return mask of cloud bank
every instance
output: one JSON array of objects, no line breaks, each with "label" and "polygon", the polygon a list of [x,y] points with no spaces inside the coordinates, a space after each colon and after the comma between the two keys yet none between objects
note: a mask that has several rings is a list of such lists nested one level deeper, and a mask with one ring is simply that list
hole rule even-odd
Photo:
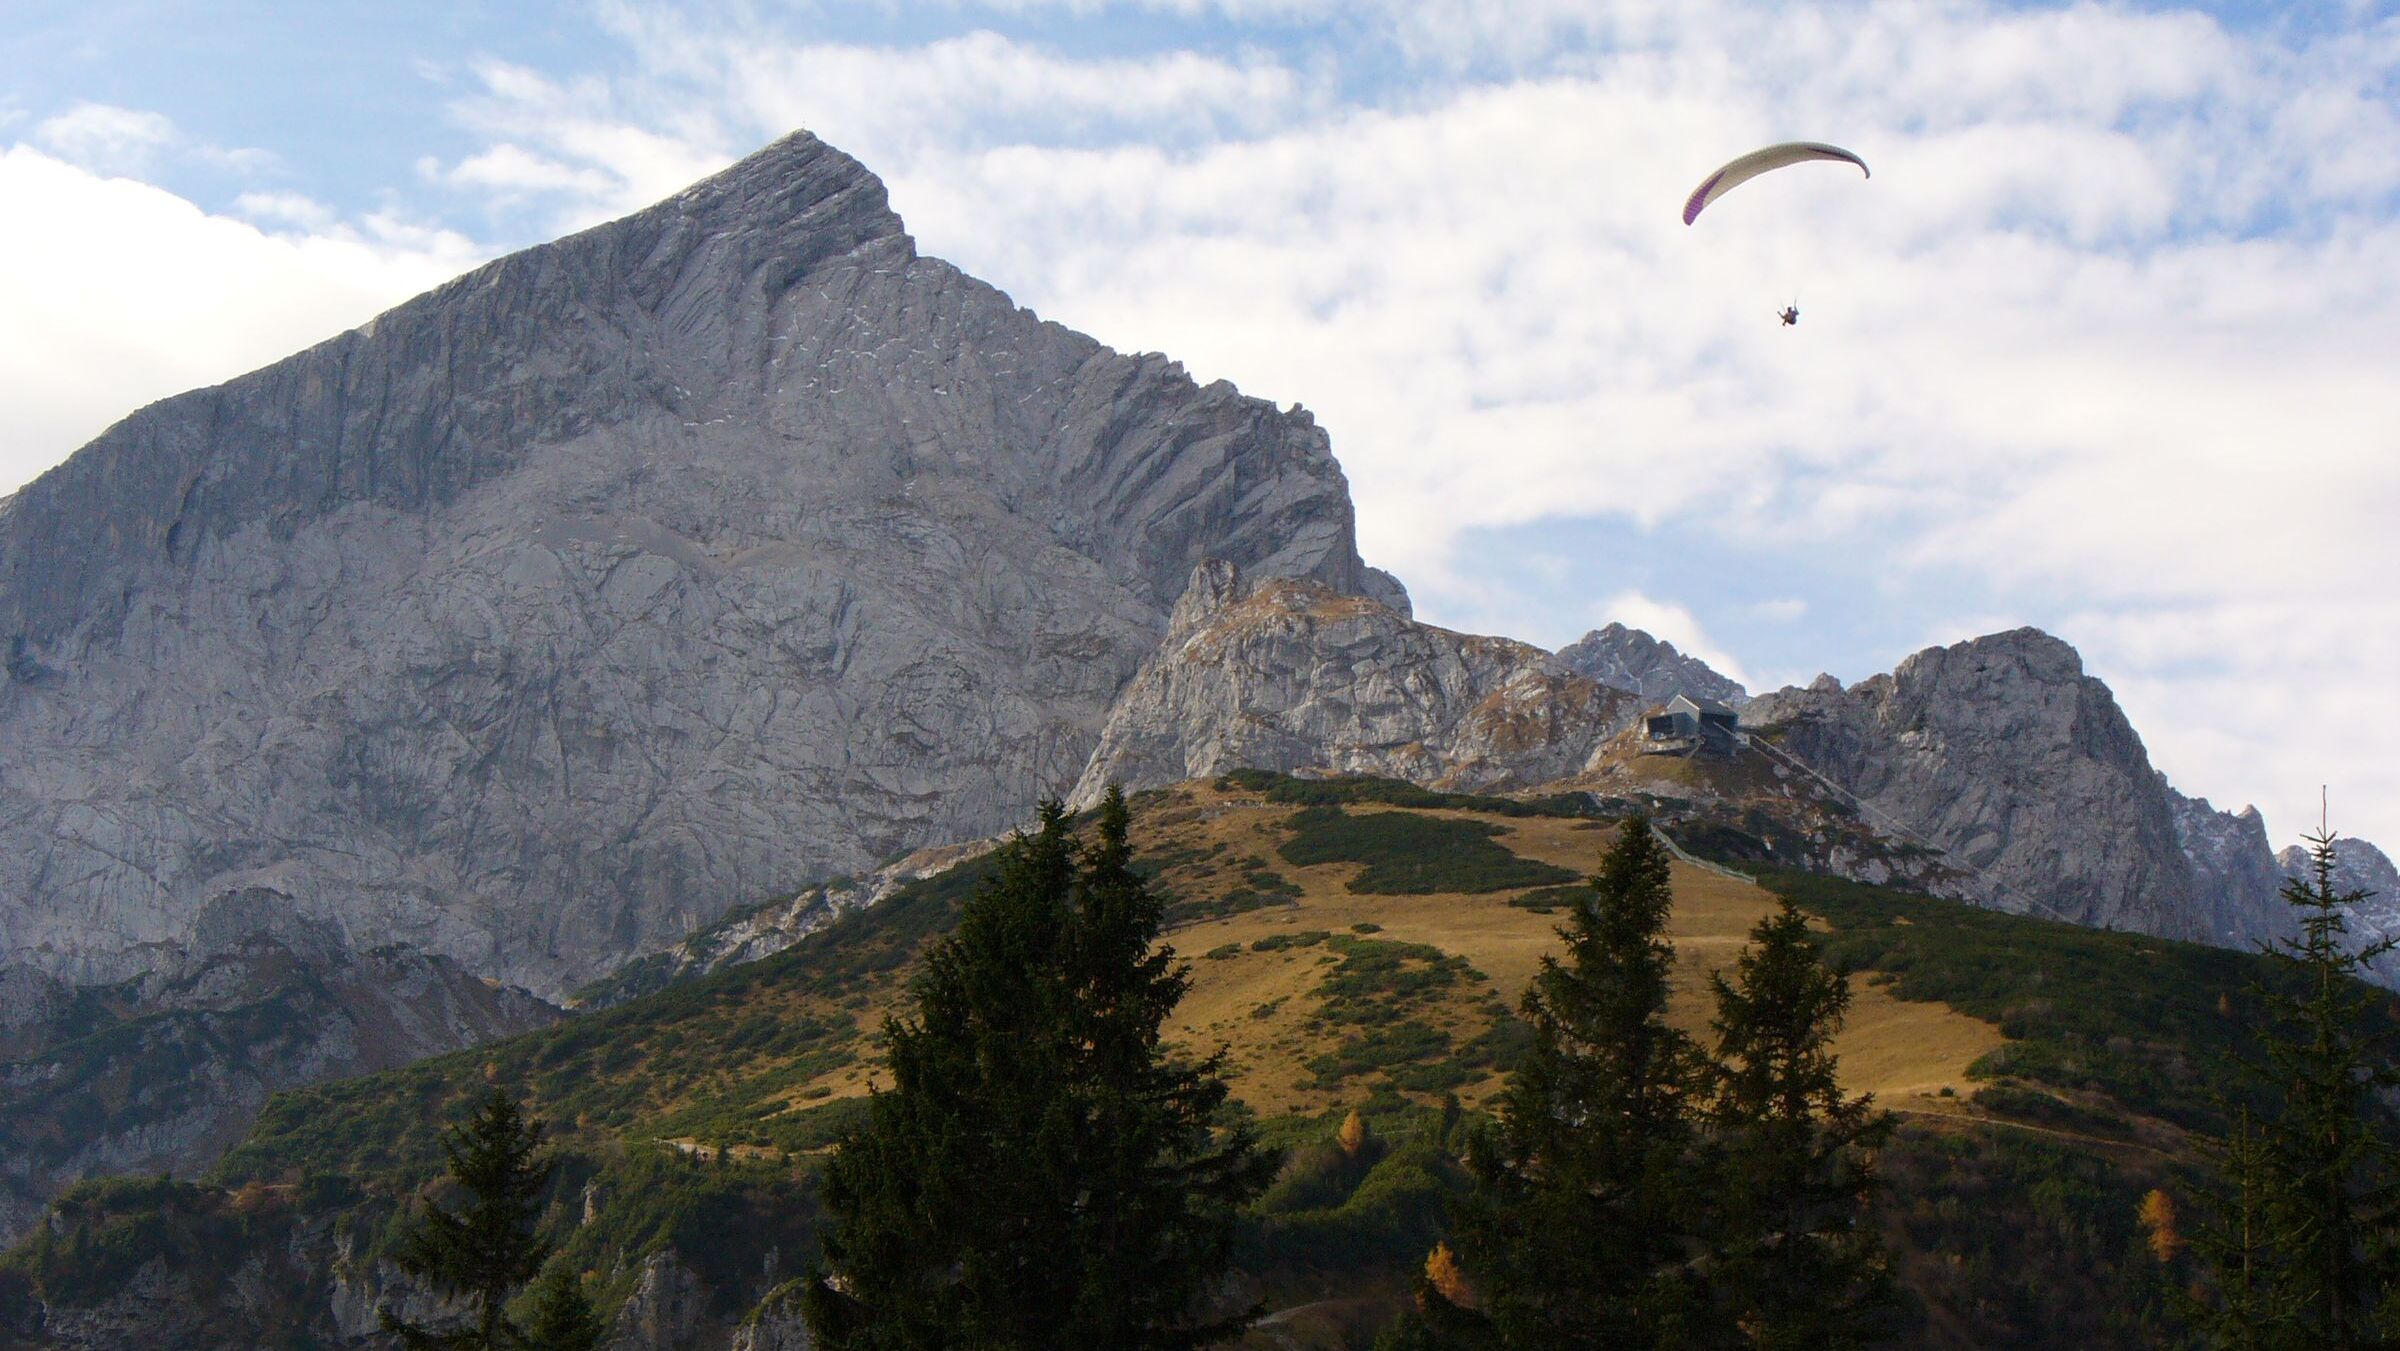
[{"label": "cloud bank", "polygon": [[[814,129],[882,174],[921,245],[1117,347],[1172,351],[1199,375],[1318,412],[1355,486],[1364,552],[1408,580],[1428,619],[1561,643],[1597,619],[1620,617],[1720,657],[1848,616],[1865,647],[1747,662],[1767,675],[1885,667],[1917,645],[2024,621],[2060,631],[2118,691],[2162,766],[2185,790],[2263,805],[2280,837],[2311,821],[2320,782],[2359,832],[2400,840],[2400,738],[2384,699],[2400,653],[2400,445],[2388,374],[2400,366],[2400,19],[2238,28],[2198,12],[2117,5],[1577,3],[1336,5],[1299,0],[1024,1],[951,7],[940,26],[836,41],[744,11],[603,5],[627,63],[604,75],[465,56],[449,116],[477,148],[422,160],[406,197],[424,217],[514,221],[528,239],[638,207],[797,125]],[[108,397],[279,355],[474,259],[485,246],[258,193],[244,222],[208,216],[66,160],[160,153],[149,124],[63,110],[0,161],[0,201],[37,189],[197,266],[47,303],[67,347],[0,319],[0,392],[30,410],[20,461],[58,454]],[[1767,577],[1755,600],[1676,579],[1675,560],[1586,554],[1501,579],[1491,553],[1538,526],[1553,545],[1585,521],[1610,538],[1718,542],[1801,576],[1841,559],[1846,585],[1812,593]],[[1707,168],[1752,145],[1797,136],[1855,147],[1876,176],[1802,168],[1745,186],[1687,230],[1676,208]]]}]

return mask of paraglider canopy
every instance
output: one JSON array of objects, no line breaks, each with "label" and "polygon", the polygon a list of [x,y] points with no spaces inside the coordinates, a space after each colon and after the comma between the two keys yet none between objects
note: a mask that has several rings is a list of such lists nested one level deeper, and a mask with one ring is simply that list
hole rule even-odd
[{"label": "paraglider canopy", "polygon": [[1687,226],[1693,223],[1702,210],[1735,187],[1763,173],[1811,160],[1829,160],[1854,164],[1871,177],[1864,160],[1850,151],[1830,144],[1811,142],[1786,142],[1762,148],[1734,159],[1711,174],[1688,198],[1683,211],[1683,221]]}]

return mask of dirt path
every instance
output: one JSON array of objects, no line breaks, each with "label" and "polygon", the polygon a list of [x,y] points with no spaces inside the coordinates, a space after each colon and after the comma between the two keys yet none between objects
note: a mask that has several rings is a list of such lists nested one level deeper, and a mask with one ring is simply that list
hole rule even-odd
[{"label": "dirt path", "polygon": [[1896,1115],[1923,1117],[1946,1122],[1996,1126],[2053,1137],[2099,1147],[2135,1150],[2165,1159],[2180,1157],[2172,1152],[2134,1140],[2076,1132],[1961,1111],[1946,1111],[1918,1108],[1892,1107],[1885,1109]]}]

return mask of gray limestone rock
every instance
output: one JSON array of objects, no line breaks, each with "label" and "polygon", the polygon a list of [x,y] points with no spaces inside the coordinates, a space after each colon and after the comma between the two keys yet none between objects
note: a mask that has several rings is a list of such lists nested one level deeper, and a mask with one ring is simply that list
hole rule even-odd
[{"label": "gray limestone rock", "polygon": [[256,932],[201,957],[114,987],[88,988],[59,1003],[47,1021],[20,1027],[16,1052],[0,1066],[0,1244],[12,1240],[39,1218],[42,1206],[72,1182],[90,1175],[197,1172],[245,1134],[268,1095],[283,1088],[388,1068],[544,1025],[559,1012],[521,990],[492,986],[449,959],[388,948],[364,954],[296,946]]},{"label": "gray limestone rock", "polygon": [[1387,606],[1306,580],[1252,580],[1239,566],[1215,560],[1194,570],[1164,642],[1117,702],[1069,805],[1094,803],[1111,780],[1133,789],[1246,768],[1387,775],[1445,788],[1486,789],[1531,786],[1577,774],[1600,745],[1639,714],[1639,698],[1565,671],[1539,649],[1506,639],[1465,635],[1417,623]]},{"label": "gray limestone rock", "polygon": [[811,1351],[815,1344],[802,1311],[803,1281],[793,1280],[775,1288],[744,1319],[735,1329],[728,1351]]},{"label": "gray limestone rock", "polygon": [[1680,693],[1721,702],[1738,709],[1751,698],[1742,685],[1718,673],[1697,658],[1680,653],[1673,644],[1614,622],[1557,651],[1556,660],[1566,669],[1612,687],[1637,694],[1650,703],[1663,703]]},{"label": "gray limestone rock", "polygon": [[618,1311],[607,1345],[608,1351],[678,1351],[698,1345],[707,1322],[707,1298],[702,1283],[679,1253],[670,1250],[652,1253],[643,1260],[637,1272],[634,1287]]},{"label": "gray limestone rock", "polygon": [[2210,943],[2246,949],[2294,933],[2285,908],[2276,898],[2282,882],[2263,818],[2254,806],[2244,806],[2239,813],[2216,811],[2205,798],[2189,799],[2166,785],[2162,775],[2160,785],[2173,812],[2179,844],[2193,876],[2191,903]]},{"label": "gray limestone rock", "polygon": [[2213,924],[2194,903],[2195,881],[2178,835],[2175,811],[2136,734],[2102,682],[2085,674],[2072,647],[2035,629],[2021,629],[1915,654],[1895,670],[1843,690],[1824,682],[1760,696],[1743,711],[1743,724],[1864,801],[1876,815],[1971,870],[1986,903],[2086,924],[2207,940]]},{"label": "gray limestone rock", "polygon": [[778,953],[846,915],[881,902],[909,883],[937,875],[992,850],[1001,842],[999,836],[960,844],[930,846],[874,871],[864,879],[838,879],[790,898],[732,911],[671,949],[636,960],[575,993],[574,1007],[586,1011],[609,1007],[674,984]]},{"label": "gray limestone rock", "polygon": [[288,899],[291,922],[356,951],[400,942],[553,995],[694,931],[734,906],[797,891],[928,843],[990,836],[1084,769],[1108,708],[1155,644],[1194,564],[1205,557],[1392,603],[1404,593],[1356,557],[1346,485],[1314,420],[1192,379],[1163,356],[1115,354],[914,249],[873,174],[807,135],[795,135],[648,211],[493,263],[273,367],[140,410],[0,506],[0,959],[87,981],[133,977],[260,889]]},{"label": "gray limestone rock", "polygon": [[[2335,837],[2332,884],[2337,894],[2367,893],[2345,911],[2349,935],[2358,950],[2387,938],[2400,938],[2400,870],[2378,846],[2355,837]],[[2309,850],[2297,845],[2287,847],[2274,857],[2279,876],[2314,885],[2313,863]],[[2370,960],[2369,973],[2382,984],[2400,989],[2400,952],[2387,952]],[[2277,909],[2289,909],[2280,900]]]}]

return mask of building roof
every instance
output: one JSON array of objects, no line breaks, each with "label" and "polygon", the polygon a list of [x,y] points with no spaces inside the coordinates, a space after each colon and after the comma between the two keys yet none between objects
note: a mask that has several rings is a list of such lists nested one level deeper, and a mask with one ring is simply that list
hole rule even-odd
[{"label": "building roof", "polygon": [[1676,712],[1679,704],[1684,710],[1702,716],[1715,715],[1731,718],[1737,717],[1736,711],[1729,706],[1713,699],[1699,698],[1680,692],[1667,704],[1667,712]]}]

